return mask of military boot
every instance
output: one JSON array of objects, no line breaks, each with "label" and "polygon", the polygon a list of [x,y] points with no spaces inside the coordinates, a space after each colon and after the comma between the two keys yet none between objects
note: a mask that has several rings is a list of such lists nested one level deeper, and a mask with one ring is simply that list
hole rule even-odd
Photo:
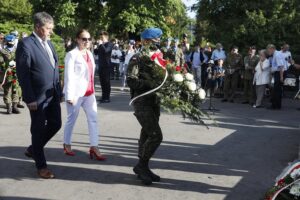
[{"label": "military boot", "polygon": [[25,108],[25,107],[20,101],[17,105],[18,108]]},{"label": "military boot", "polygon": [[11,104],[6,104],[7,114],[11,114],[12,112],[12,108]]},{"label": "military boot", "polygon": [[16,114],[20,114],[20,111],[17,106],[19,104],[17,103],[13,103],[12,112],[12,113]]},{"label": "military boot", "polygon": [[160,182],[160,176],[157,175],[150,170],[150,168],[148,168],[148,172],[153,182]]},{"label": "military boot", "polygon": [[133,168],[134,173],[138,175],[138,177],[142,182],[145,185],[151,185],[152,183],[152,179],[149,173],[147,166],[143,164],[139,163]]}]

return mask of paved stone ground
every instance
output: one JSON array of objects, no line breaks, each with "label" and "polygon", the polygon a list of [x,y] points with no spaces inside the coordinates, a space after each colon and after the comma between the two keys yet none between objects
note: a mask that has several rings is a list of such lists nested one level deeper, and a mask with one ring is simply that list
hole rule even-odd
[{"label": "paved stone ground", "polygon": [[[179,200],[183,199],[194,200],[256,200],[261,198],[274,179],[288,163],[298,157],[299,133],[299,118],[300,112],[295,110],[300,103],[292,100],[285,99],[283,111],[272,111],[264,109],[254,109],[249,106],[239,104],[221,103],[219,99],[215,99],[216,107],[221,110],[213,116],[218,122],[219,127],[211,126],[209,130],[203,127],[182,119],[180,115],[171,115],[164,113],[161,117],[161,124],[164,135],[164,141],[151,163],[151,167],[162,177],[162,182],[148,187],[142,186],[140,182],[132,172],[132,167],[137,161],[137,139],[140,128],[132,113],[132,108],[128,106],[129,97],[128,93],[113,89],[112,103],[99,105],[99,127],[101,131],[101,149],[108,157],[107,162],[99,162],[89,159],[87,152],[89,147],[86,121],[83,110],[80,114],[73,137],[73,149],[77,152],[75,157],[64,156],[62,149],[62,135],[63,129],[54,137],[48,145],[46,151],[49,167],[56,174],[57,178],[53,180],[42,180],[37,177],[33,161],[25,157],[23,153],[30,141],[29,125],[30,121],[28,111],[24,109],[21,115],[4,115],[5,109],[0,107],[0,200],[29,200],[48,199],[55,200],[68,199],[91,200],[97,199],[106,200]],[[63,122],[66,118],[65,104],[62,104]]]}]

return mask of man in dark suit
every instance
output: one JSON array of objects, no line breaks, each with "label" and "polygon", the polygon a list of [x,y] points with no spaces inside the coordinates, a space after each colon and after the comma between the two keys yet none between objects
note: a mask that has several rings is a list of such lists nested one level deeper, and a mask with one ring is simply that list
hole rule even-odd
[{"label": "man in dark suit", "polygon": [[60,105],[61,93],[61,89],[59,81],[58,58],[53,45],[50,41],[50,36],[53,32],[54,22],[52,17],[48,14],[44,12],[34,14],[34,32],[28,37],[23,39],[18,45],[16,53],[16,62],[17,74],[23,93],[23,99],[30,111],[31,121],[31,135],[32,143],[26,150],[25,155],[34,159],[35,161],[39,177],[48,179],[54,177],[54,175],[47,167],[46,159],[44,153],[44,147],[48,142],[58,131],[61,127],[61,110]]},{"label": "man in dark suit", "polygon": [[102,97],[100,101],[102,103],[109,103],[110,101],[111,86],[110,82],[111,64],[111,53],[113,48],[113,44],[109,41],[109,36],[107,32],[103,31],[100,34],[100,44],[97,50],[98,55],[99,59],[99,73],[100,81],[102,92]]}]

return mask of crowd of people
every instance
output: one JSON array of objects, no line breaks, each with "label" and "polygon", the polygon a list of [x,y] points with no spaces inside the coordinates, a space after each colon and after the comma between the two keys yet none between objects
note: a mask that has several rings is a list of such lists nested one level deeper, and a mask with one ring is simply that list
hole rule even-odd
[{"label": "crowd of people", "polygon": [[[233,45],[227,54],[221,43],[217,43],[214,49],[208,44],[202,47],[200,45],[190,46],[187,39],[187,35],[183,34],[182,40],[175,38],[168,38],[157,44],[163,54],[165,59],[170,60],[178,66],[184,67],[194,75],[197,86],[205,89],[207,93],[207,97],[223,97],[222,102],[241,102],[244,104],[249,104],[255,108],[267,107],[271,109],[281,109],[281,99],[283,95],[283,88],[288,70],[296,66],[289,49],[289,45],[284,43],[279,51],[273,44],[267,45],[265,49],[257,50],[255,46],[251,46],[246,50],[247,54],[243,57],[239,52],[239,48]],[[110,80],[121,80],[121,90],[123,91],[126,86],[126,77],[127,67],[131,57],[141,50],[140,43],[130,40],[126,42],[114,39],[110,40],[107,32],[101,32],[99,40],[95,40],[93,48],[100,79],[102,90],[102,96],[101,103],[110,103]],[[263,100],[266,94],[271,95],[272,106],[267,106]],[[237,100],[238,94],[238,90],[242,90],[243,96],[241,100]]]}]

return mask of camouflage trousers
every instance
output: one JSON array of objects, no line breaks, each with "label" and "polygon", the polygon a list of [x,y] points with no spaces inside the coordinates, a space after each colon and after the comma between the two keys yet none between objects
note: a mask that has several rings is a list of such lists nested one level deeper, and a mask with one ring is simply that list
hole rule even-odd
[{"label": "camouflage trousers", "polygon": [[3,86],[4,93],[3,100],[5,104],[18,103],[21,101],[22,92],[20,87],[19,86],[17,87],[13,86],[13,84],[11,83],[7,83],[3,85]]},{"label": "camouflage trousers", "polygon": [[134,114],[142,127],[140,135],[139,144],[138,155],[141,160],[145,161],[149,161],[161,143],[163,138],[161,129],[159,125],[160,110],[160,106],[158,105],[149,106],[135,105],[134,108],[135,112]]},{"label": "camouflage trousers", "polygon": [[254,104],[255,98],[255,86],[253,84],[253,79],[249,80],[248,79],[244,79],[244,100],[247,101],[252,104],[253,102]]},{"label": "camouflage trousers", "polygon": [[235,96],[236,91],[238,86],[239,74],[240,73],[235,72],[234,73],[229,75],[229,74],[225,76],[224,85],[224,99],[233,100]]}]

